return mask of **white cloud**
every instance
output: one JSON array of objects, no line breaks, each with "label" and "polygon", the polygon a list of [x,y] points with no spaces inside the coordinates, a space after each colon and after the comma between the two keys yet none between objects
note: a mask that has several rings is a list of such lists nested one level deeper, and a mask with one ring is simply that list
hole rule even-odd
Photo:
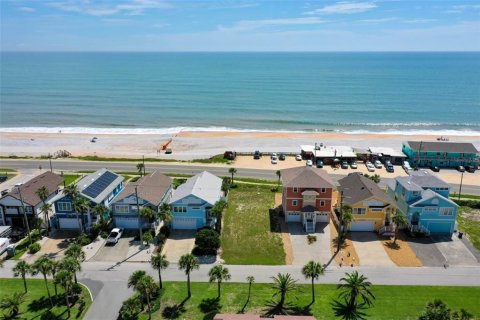
[{"label": "white cloud", "polygon": [[448,13],[461,13],[468,10],[480,10],[480,4],[476,4],[474,5],[455,5],[453,6],[448,10],[444,12]]},{"label": "white cloud", "polygon": [[19,7],[18,10],[25,12],[35,12],[36,10],[34,8],[28,7]]},{"label": "white cloud", "polygon": [[164,9],[173,7],[169,3],[163,0],[131,0],[120,2],[116,2],[101,4],[94,4],[87,0],[79,1],[69,0],[67,1],[60,1],[47,3],[50,6],[64,11],[75,12],[95,16],[108,16],[122,13],[128,15],[135,15],[142,14],[145,10],[152,9]]},{"label": "white cloud", "polygon": [[417,24],[433,22],[437,21],[437,19],[414,19],[410,20],[405,20],[402,22],[406,23]]},{"label": "white cloud", "polygon": [[325,21],[315,17],[306,17],[304,18],[293,18],[277,19],[255,20],[242,20],[237,22],[231,27],[218,26],[218,31],[242,31],[256,29],[264,27],[275,26],[287,26],[310,25],[314,25],[324,23]]},{"label": "white cloud", "polygon": [[393,21],[398,20],[398,18],[392,17],[388,18],[384,18],[372,19],[368,19],[358,20],[357,22],[373,24],[377,24],[380,23]]},{"label": "white cloud", "polygon": [[345,2],[341,1],[331,5],[327,5],[321,8],[316,9],[305,13],[308,14],[348,14],[359,13],[367,11],[375,8],[378,6],[372,2]]}]

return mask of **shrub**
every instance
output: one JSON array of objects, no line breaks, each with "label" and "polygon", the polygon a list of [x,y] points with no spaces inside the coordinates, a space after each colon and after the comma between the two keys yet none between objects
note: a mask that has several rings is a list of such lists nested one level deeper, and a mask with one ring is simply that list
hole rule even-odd
[{"label": "shrub", "polygon": [[317,241],[317,237],[312,235],[307,235],[307,238],[308,244],[311,244]]},{"label": "shrub", "polygon": [[100,234],[100,236],[104,239],[108,238],[109,234],[107,231],[102,231]]},{"label": "shrub", "polygon": [[121,308],[119,312],[119,319],[124,320],[129,320],[138,319],[138,314],[141,312],[142,308],[141,302],[138,296],[136,295],[124,301]]},{"label": "shrub", "polygon": [[91,239],[87,234],[83,233],[77,238],[76,242],[81,246],[85,246],[91,243]]},{"label": "shrub", "polygon": [[156,236],[157,244],[159,247],[163,247],[164,243],[165,245],[166,239],[167,239],[165,235],[161,233],[160,233]]},{"label": "shrub", "polygon": [[169,227],[164,225],[160,228],[159,233],[165,235],[166,239],[167,238],[170,236],[170,232],[171,232]]},{"label": "shrub", "polygon": [[196,254],[216,254],[216,252],[220,246],[220,239],[219,235],[215,230],[209,229],[203,229],[196,233],[195,243],[196,247],[193,252]]},{"label": "shrub", "polygon": [[31,231],[30,235],[32,239],[33,242],[35,242],[41,239],[42,237],[42,232],[40,230],[36,229],[32,231]]},{"label": "shrub", "polygon": [[40,252],[41,246],[40,244],[35,242],[36,243],[33,243],[28,247],[29,251],[30,254],[34,254],[38,252],[39,250]]}]

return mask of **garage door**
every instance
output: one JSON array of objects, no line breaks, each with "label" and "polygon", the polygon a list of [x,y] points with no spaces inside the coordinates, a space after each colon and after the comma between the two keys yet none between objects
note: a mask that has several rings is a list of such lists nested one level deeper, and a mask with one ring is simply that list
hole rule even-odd
[{"label": "garage door", "polygon": [[139,227],[138,223],[138,219],[135,217],[115,217],[115,226],[119,228],[130,229],[138,229]]},{"label": "garage door", "polygon": [[172,223],[173,229],[193,230],[198,228],[196,226],[197,219],[195,218],[174,218]]},{"label": "garage door", "polygon": [[301,217],[300,213],[288,213],[287,220],[287,222],[301,222]]},{"label": "garage door", "polygon": [[374,231],[374,222],[372,221],[356,221],[352,222],[350,227],[350,231],[359,231],[357,232],[364,231]]},{"label": "garage door", "polygon": [[428,227],[430,233],[451,233],[452,225],[451,221],[447,223],[443,222],[434,222],[436,223],[431,222]]},{"label": "garage door", "polygon": [[78,220],[75,218],[59,218],[59,228],[62,229],[79,229],[79,227]]},{"label": "garage door", "polygon": [[327,213],[317,213],[316,217],[316,221],[319,222],[329,222],[329,214]]}]

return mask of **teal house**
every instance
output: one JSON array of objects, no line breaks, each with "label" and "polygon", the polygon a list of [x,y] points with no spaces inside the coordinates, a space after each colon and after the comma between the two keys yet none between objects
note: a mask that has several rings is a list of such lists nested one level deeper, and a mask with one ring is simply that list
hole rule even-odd
[{"label": "teal house", "polygon": [[172,208],[172,220],[171,225],[173,229],[195,230],[205,227],[213,227],[216,222],[216,218],[210,216],[210,211],[218,200],[224,199],[224,195],[222,189],[222,179],[206,171],[204,171],[190,178],[183,184],[177,187],[170,200],[170,204]]},{"label": "teal house", "polygon": [[388,185],[388,194],[396,200],[399,209],[406,217],[408,221],[408,227],[411,231],[420,232],[427,234],[444,234],[451,235],[454,231],[458,205],[448,198],[450,190],[450,186],[445,182],[436,176],[420,170],[413,172],[410,176],[404,177],[397,177],[393,182]]},{"label": "teal house", "polygon": [[459,166],[472,166],[477,168],[479,164],[479,152],[472,143],[445,142],[413,141],[408,141],[403,143],[402,151],[408,158],[409,163],[413,167],[424,167],[437,166],[440,168],[455,168]]}]

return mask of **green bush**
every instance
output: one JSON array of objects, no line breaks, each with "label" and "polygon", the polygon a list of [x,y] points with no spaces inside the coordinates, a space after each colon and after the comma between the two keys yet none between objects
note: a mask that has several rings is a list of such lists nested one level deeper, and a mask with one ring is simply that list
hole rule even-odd
[{"label": "green bush", "polygon": [[108,238],[109,234],[107,231],[102,231],[100,234],[100,236],[104,239]]},{"label": "green bush", "polygon": [[124,320],[129,320],[138,319],[138,314],[141,312],[142,308],[140,297],[136,295],[124,301],[121,308],[119,312],[119,319]]},{"label": "green bush", "polygon": [[90,237],[87,234],[83,233],[77,238],[76,242],[81,246],[85,246],[91,243],[92,241]]},{"label": "green bush", "polygon": [[42,237],[42,232],[38,229],[34,229],[36,230],[31,231],[30,235],[32,239],[33,242],[39,241]]},{"label": "green bush", "polygon": [[460,206],[467,206],[471,208],[478,209],[480,209],[480,201],[472,200],[464,200],[450,199],[452,200]]},{"label": "green bush", "polygon": [[194,248],[194,254],[205,255],[203,254],[211,255],[215,254],[220,246],[220,239],[219,235],[215,230],[209,229],[203,229],[198,231],[195,238],[195,242],[196,248]]},{"label": "green bush", "polygon": [[35,242],[36,243],[33,243],[28,247],[29,251],[30,254],[34,254],[38,252],[39,250],[40,252],[41,246],[40,244]]},{"label": "green bush", "polygon": [[165,235],[166,239],[167,238],[170,236],[170,232],[171,232],[169,227],[165,225],[160,228],[159,233]]}]

